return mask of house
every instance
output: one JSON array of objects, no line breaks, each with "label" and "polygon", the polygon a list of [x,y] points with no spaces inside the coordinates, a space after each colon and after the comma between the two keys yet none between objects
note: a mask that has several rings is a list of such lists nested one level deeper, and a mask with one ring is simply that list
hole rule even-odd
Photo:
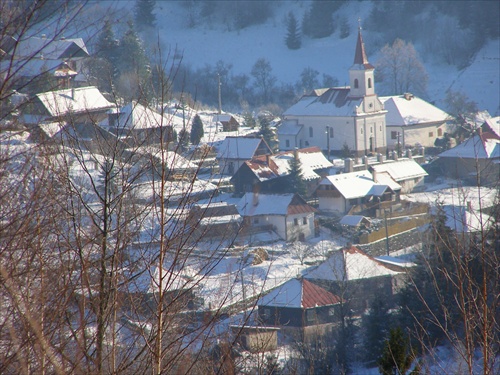
[{"label": "house", "polygon": [[233,175],[245,161],[249,160],[256,156],[270,154],[272,154],[272,150],[263,138],[254,138],[246,137],[228,136],[224,140],[218,148],[218,152],[216,158],[219,164],[219,173],[225,175]]},{"label": "house", "polygon": [[131,145],[138,144],[150,144],[159,143],[162,138],[164,142],[173,141],[173,132],[171,119],[165,115],[158,112],[135,101],[133,101],[120,108],[113,108],[108,111],[108,116],[100,125]]},{"label": "house", "polygon": [[325,177],[319,184],[316,190],[316,195],[318,199],[318,207],[320,211],[335,212],[342,214],[346,214],[355,206],[363,204],[370,204],[375,205],[384,202],[390,202],[399,200],[399,191],[401,187],[397,184],[393,184],[393,189],[388,185],[377,184],[373,179],[371,173],[365,169],[361,171],[334,175]]},{"label": "house", "polygon": [[470,203],[466,206],[444,205],[443,210],[446,218],[445,225],[459,235],[471,235],[483,231],[487,232],[494,222],[493,218],[486,214],[473,209]]},{"label": "house", "polygon": [[348,228],[356,228],[361,226],[362,225],[366,227],[370,227],[371,224],[369,219],[361,215],[345,215],[340,221],[340,225],[344,226]]},{"label": "house", "polygon": [[314,236],[315,232],[315,215],[316,209],[311,206],[302,198],[296,194],[270,194],[246,193],[240,200],[237,205],[238,211],[244,220],[244,226],[261,228],[264,230],[274,230],[280,238],[286,241],[293,241],[297,240],[304,241]]},{"label": "house", "polygon": [[403,273],[392,270],[381,262],[370,256],[360,249],[349,244],[347,247],[336,251],[324,262],[306,274],[304,278],[343,298],[348,305],[356,314],[360,314],[369,307],[369,303],[376,295],[385,299],[390,303],[394,302],[393,298],[397,290],[402,284]]},{"label": "house", "polygon": [[491,118],[485,119],[485,121],[481,127],[483,133],[490,132],[494,134],[500,138],[500,116],[499,116]]},{"label": "house", "polygon": [[238,211],[236,205],[223,202],[218,203],[200,204],[193,205],[188,215],[187,222],[192,233],[190,234],[196,241],[215,238],[224,239],[231,239],[235,238],[239,232],[241,224],[243,220]]},{"label": "house", "polygon": [[107,117],[107,111],[115,106],[114,104],[108,101],[96,87],[90,86],[77,88],[52,91],[35,94],[32,99],[23,105],[22,110],[22,116],[21,120],[26,124],[38,124],[42,122],[55,122],[77,124],[95,124],[100,122]]},{"label": "house", "polygon": [[453,148],[445,151],[438,155],[439,157],[435,162],[441,174],[454,178],[461,179],[469,183],[494,184],[500,180],[500,137],[493,133],[485,132],[481,132]]},{"label": "house", "polygon": [[282,330],[287,328],[298,329],[302,332],[303,338],[306,342],[313,338],[331,331],[331,328],[338,322],[341,299],[337,296],[317,285],[305,279],[293,279],[288,281],[261,298],[258,302],[258,313],[259,321],[266,325],[275,326],[280,326]]},{"label": "house", "polygon": [[396,150],[399,143],[402,148],[416,146],[433,147],[437,138],[443,137],[445,133],[449,131],[447,123],[452,116],[422,99],[414,96],[413,94],[407,93],[402,95],[379,97],[387,112],[386,117],[387,145],[388,149]]},{"label": "house", "polygon": [[218,123],[222,126],[222,130],[220,131],[226,132],[237,131],[240,126],[240,124],[236,118],[233,115],[229,114],[216,114],[213,118],[214,123],[216,123],[219,127]]},{"label": "house", "polygon": [[417,190],[423,187],[424,179],[428,174],[413,158],[402,158],[395,160],[387,160],[381,163],[370,165],[369,169],[371,170],[373,176],[373,180],[379,183],[387,183],[389,184],[387,176],[401,186],[401,193],[404,194]]},{"label": "house", "polygon": [[18,78],[14,83],[13,89],[30,89],[38,80],[34,79],[42,74],[49,82],[50,87],[56,87],[61,89],[85,85],[86,79],[82,73],[85,59],[89,57],[89,53],[82,38],[62,38],[58,39],[48,38],[46,36],[36,37],[32,36],[18,40],[11,38],[6,38],[9,43],[5,43],[2,47],[3,54],[0,64],[0,74],[9,74],[8,72],[15,71]]},{"label": "house", "polygon": [[307,186],[308,193],[312,193],[316,188],[319,181],[326,175],[333,164],[326,159],[324,155],[318,147],[311,147],[309,148],[282,152],[272,155],[264,155],[255,157],[248,161],[245,161],[231,178],[231,183],[235,186],[235,191],[240,193],[251,192],[256,190],[263,193],[285,193],[287,186],[287,179],[289,175],[290,165],[290,161],[294,158],[298,158],[301,166],[302,176]]},{"label": "house", "polygon": [[349,78],[350,86],[329,88],[317,89],[305,95],[283,113],[284,121],[277,131],[280,150],[288,150],[312,146],[318,146],[329,155],[332,151],[337,153],[347,147],[358,156],[374,152],[385,154],[387,146],[386,141],[386,110],[376,94],[375,89],[374,72],[375,68],[368,62],[360,27],[358,34],[354,62],[349,71]]}]

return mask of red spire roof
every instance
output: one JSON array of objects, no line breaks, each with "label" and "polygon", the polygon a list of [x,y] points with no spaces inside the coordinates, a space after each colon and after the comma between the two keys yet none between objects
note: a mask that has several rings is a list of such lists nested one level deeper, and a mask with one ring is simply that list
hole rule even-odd
[{"label": "red spire roof", "polygon": [[354,61],[354,65],[360,65],[362,66],[366,69],[374,69],[374,68],[368,61],[365,50],[364,43],[362,38],[361,27],[359,27],[358,31],[358,35],[356,48]]}]

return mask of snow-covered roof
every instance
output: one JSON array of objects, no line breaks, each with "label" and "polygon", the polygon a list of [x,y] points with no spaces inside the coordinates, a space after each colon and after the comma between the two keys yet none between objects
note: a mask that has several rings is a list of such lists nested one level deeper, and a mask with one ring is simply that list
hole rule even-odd
[{"label": "snow-covered roof", "polygon": [[493,218],[488,215],[464,206],[458,206],[448,205],[443,207],[446,218],[446,223],[445,225],[457,233],[473,233],[489,229],[493,222]]},{"label": "snow-covered roof", "polygon": [[249,160],[253,157],[261,142],[263,141],[262,138],[236,137],[226,137],[222,143],[218,148],[217,158],[222,159],[245,159]]},{"label": "snow-covered roof", "polygon": [[401,190],[401,185],[396,182],[387,172],[380,172],[375,174],[374,179],[376,183],[389,186],[393,191]]},{"label": "snow-covered roof", "polygon": [[368,222],[368,219],[361,215],[346,215],[341,219],[340,224],[342,225],[353,226],[357,226],[361,224],[363,220],[367,220]]},{"label": "snow-covered roof", "polygon": [[488,126],[489,130],[490,131],[500,138],[500,116],[496,116],[498,117],[494,117],[486,119],[484,123]]},{"label": "snow-covered roof", "polygon": [[[118,115],[117,124],[113,125],[118,128],[135,129],[146,129],[162,127],[171,125],[171,121],[168,117],[157,112],[134,101],[133,101],[118,110]],[[116,109],[111,109],[112,113],[116,113]]]},{"label": "snow-covered roof", "polygon": [[388,112],[386,115],[386,126],[405,126],[417,124],[444,122],[451,118],[449,114],[420,98],[416,97],[411,94],[407,94],[403,95],[381,97],[379,98]]},{"label": "snow-covered roof", "polygon": [[[297,210],[303,213],[315,212],[315,209],[307,204],[302,198],[295,194],[270,194],[246,193],[240,200],[237,205],[237,209],[241,216],[277,215],[286,215],[292,213],[297,213]],[[289,208],[295,200],[299,200],[298,204],[294,205],[294,212],[292,212]]]},{"label": "snow-covered roof", "polygon": [[351,199],[363,197],[371,195],[376,196],[382,195],[390,186],[377,184],[373,181],[371,173],[366,170],[362,171],[354,172],[328,176],[323,179],[320,183],[320,185],[333,185],[345,199]]},{"label": "snow-covered roof", "polygon": [[324,289],[304,279],[292,279],[280,286],[261,298],[258,303],[259,306],[269,306],[295,308],[310,308],[333,305],[340,303],[341,299]]},{"label": "snow-covered roof", "polygon": [[199,168],[198,165],[187,159],[174,151],[170,150],[162,149],[158,147],[150,146],[144,146],[140,147],[135,147],[129,150],[135,153],[146,155],[150,155],[159,159],[162,160],[162,155],[167,167],[171,170],[195,170]]},{"label": "snow-covered roof", "polygon": [[495,135],[496,134],[486,132],[468,139],[455,147],[444,152],[438,155],[440,157],[449,157],[469,159],[487,159],[500,158],[500,137]]},{"label": "snow-covered roof", "polygon": [[391,256],[376,256],[378,257],[374,257],[374,259],[381,262],[386,264],[404,268],[410,268],[416,266],[416,264],[415,263],[404,259]]},{"label": "snow-covered roof", "polygon": [[426,171],[413,159],[400,159],[396,161],[389,160],[383,163],[377,164],[370,166],[378,173],[376,174],[386,172],[397,182],[405,181],[410,179],[424,177],[428,175]]},{"label": "snow-covered roof", "polygon": [[77,38],[53,40],[50,38],[31,37],[21,40],[17,43],[15,51],[15,58],[18,59],[34,59],[33,58],[49,60],[78,57],[85,57],[89,56],[89,53],[82,38]]},{"label": "snow-covered roof", "polygon": [[89,87],[85,87],[53,91],[36,94],[36,96],[44,106],[50,114],[51,116],[55,117],[68,114],[69,113],[83,113],[88,111],[105,110],[113,107],[113,104],[107,100],[96,87],[90,86]]},{"label": "snow-covered roof", "polygon": [[329,162],[318,147],[311,147],[292,151],[287,151],[272,155],[257,156],[246,162],[245,163],[253,172],[261,182],[288,175],[290,168],[290,162],[295,156],[295,152],[297,153],[301,166],[302,178],[305,180],[313,180],[321,177],[314,171],[333,167],[333,163]]},{"label": "snow-covered roof", "polygon": [[354,116],[356,113],[356,107],[360,105],[363,99],[349,97],[350,89],[347,87],[331,88],[321,91],[316,90],[304,96],[296,103],[286,110],[283,114],[285,116],[336,116],[343,117]]},{"label": "snow-covered roof", "polygon": [[327,260],[311,271],[306,274],[304,278],[313,279],[318,279],[334,281],[345,281],[363,279],[374,277],[390,275],[395,275],[399,273],[388,268],[383,264],[356,247],[338,250],[330,256]]},{"label": "snow-covered roof", "polygon": [[295,136],[295,135],[299,134],[303,126],[303,125],[298,124],[298,122],[293,120],[286,120],[278,127],[277,134],[280,135],[291,135]]}]

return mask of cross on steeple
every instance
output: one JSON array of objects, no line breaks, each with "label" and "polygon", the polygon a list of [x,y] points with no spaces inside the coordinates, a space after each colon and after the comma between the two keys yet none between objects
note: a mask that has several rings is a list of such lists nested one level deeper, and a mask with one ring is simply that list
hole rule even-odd
[{"label": "cross on steeple", "polygon": [[361,25],[361,19],[362,18],[358,17],[358,29],[360,32],[362,28]]}]

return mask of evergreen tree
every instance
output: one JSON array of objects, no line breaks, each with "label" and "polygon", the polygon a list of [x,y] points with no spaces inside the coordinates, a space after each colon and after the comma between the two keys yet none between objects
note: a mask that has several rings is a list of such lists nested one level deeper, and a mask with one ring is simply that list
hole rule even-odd
[{"label": "evergreen tree", "polygon": [[117,67],[118,63],[118,48],[119,44],[112,29],[112,26],[109,20],[105,20],[104,26],[99,33],[95,48],[95,51],[88,61],[88,65],[90,76],[94,78],[99,88],[104,91],[112,91],[112,88],[118,73]]},{"label": "evergreen tree", "polygon": [[333,20],[333,13],[341,6],[342,2],[340,1],[332,1],[314,0],[309,11],[304,15],[303,24],[303,33],[313,38],[321,38],[329,36],[335,31]]},{"label": "evergreen tree", "polygon": [[184,152],[188,149],[189,145],[190,134],[187,130],[183,129],[181,129],[178,134],[178,143],[181,151]]},{"label": "evergreen tree", "polygon": [[350,34],[350,27],[348,21],[346,17],[344,17],[341,19],[340,26],[340,38],[343,39],[347,38]]},{"label": "evergreen tree", "polygon": [[119,50],[119,62],[118,66],[119,80],[118,85],[120,93],[128,100],[135,99],[147,100],[151,94],[150,79],[151,81],[151,72],[150,65],[141,41],[133,27],[133,23],[129,21],[128,25],[128,29],[122,37],[120,41]]},{"label": "evergreen tree", "polygon": [[193,145],[197,145],[199,144],[201,139],[204,135],[204,133],[203,124],[201,119],[197,113],[193,118],[192,125],[190,136],[190,140]]},{"label": "evergreen tree", "polygon": [[260,134],[264,139],[269,146],[270,148],[274,150],[276,143],[275,137],[275,133],[273,131],[270,126],[269,121],[266,116],[262,116],[259,118],[260,128]]},{"label": "evergreen tree", "polygon": [[382,355],[379,360],[379,372],[383,375],[405,375],[410,368],[413,360],[410,352],[409,341],[405,336],[403,330],[399,327],[390,330],[389,339],[385,341],[385,344]]},{"label": "evergreen tree", "polygon": [[364,315],[362,320],[362,324],[364,335],[363,343],[365,351],[365,359],[370,362],[377,360],[382,354],[384,346],[384,339],[387,335],[389,328],[387,323],[390,321],[390,315],[388,312],[388,308],[384,301],[380,296],[376,296],[372,302],[368,314]]},{"label": "evergreen tree", "polygon": [[285,40],[288,48],[293,50],[301,48],[301,37],[299,29],[297,20],[295,16],[292,12],[289,12],[287,18],[287,35]]},{"label": "evergreen tree", "polygon": [[156,0],[136,0],[134,7],[134,15],[135,23],[140,31],[144,30],[144,28],[149,27],[154,27],[156,24],[156,18],[154,10],[156,4]]},{"label": "evergreen tree", "polygon": [[245,126],[253,129],[256,125],[256,123],[255,119],[250,111],[245,111],[243,114],[244,122]]},{"label": "evergreen tree", "polygon": [[307,195],[307,189],[305,181],[303,177],[302,167],[300,160],[298,156],[294,156],[289,162],[289,176],[288,180],[287,191],[292,193],[296,193],[304,197]]}]

